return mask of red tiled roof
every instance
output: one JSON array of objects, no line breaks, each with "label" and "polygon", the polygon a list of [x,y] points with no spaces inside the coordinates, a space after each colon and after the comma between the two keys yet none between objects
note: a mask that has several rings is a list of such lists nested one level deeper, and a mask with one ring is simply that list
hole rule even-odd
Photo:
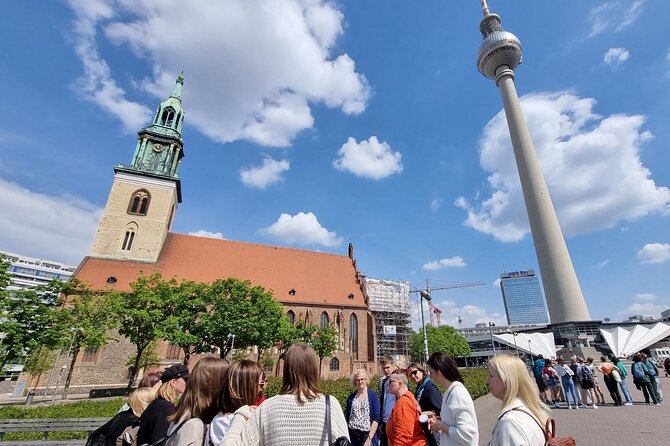
[{"label": "red tiled roof", "polygon": [[[93,289],[108,289],[107,279],[113,275],[117,280],[114,289],[124,291],[130,290],[129,284],[135,280],[139,271],[148,274],[159,271],[164,279],[175,277],[179,280],[184,279],[199,282],[211,282],[220,278],[234,277],[273,290],[274,298],[283,303],[330,305],[340,307],[366,307],[360,286],[356,279],[356,271],[351,259],[347,256],[295,249],[169,233],[156,263],[149,263],[86,257],[79,266],[75,274],[78,279],[89,283]],[[295,289],[295,295],[288,294],[291,289]],[[351,293],[354,299],[348,298]]]}]

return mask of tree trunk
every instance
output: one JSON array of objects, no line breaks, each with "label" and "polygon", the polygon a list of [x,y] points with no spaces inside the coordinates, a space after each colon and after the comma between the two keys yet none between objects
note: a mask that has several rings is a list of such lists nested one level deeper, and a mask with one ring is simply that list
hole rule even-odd
[{"label": "tree trunk", "polygon": [[82,347],[76,346],[73,351],[73,356],[71,361],[70,366],[66,379],[64,386],[62,400],[66,399],[68,394],[70,384],[73,373],[74,368],[78,354],[81,348]]},{"label": "tree trunk", "polygon": [[319,378],[322,378],[322,371],[321,373],[322,367],[322,359],[324,358],[319,357]]},{"label": "tree trunk", "polygon": [[257,360],[256,362],[260,364],[260,360],[263,350],[264,349],[258,348]]},{"label": "tree trunk", "polygon": [[137,351],[136,356],[133,367],[133,372],[129,380],[127,388],[127,393],[129,394],[131,390],[139,369],[139,365],[144,348],[142,348],[138,346],[135,347],[137,347]]},{"label": "tree trunk", "polygon": [[187,346],[189,347],[183,349],[185,354],[184,357],[183,365],[188,366],[191,356],[191,346]]}]

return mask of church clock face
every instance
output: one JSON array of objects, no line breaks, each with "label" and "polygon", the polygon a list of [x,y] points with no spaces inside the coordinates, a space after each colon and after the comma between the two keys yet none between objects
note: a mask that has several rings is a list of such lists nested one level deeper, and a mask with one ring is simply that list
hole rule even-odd
[{"label": "church clock face", "polygon": [[158,143],[154,143],[152,147],[153,152],[157,153],[161,153],[164,149],[162,145]]}]

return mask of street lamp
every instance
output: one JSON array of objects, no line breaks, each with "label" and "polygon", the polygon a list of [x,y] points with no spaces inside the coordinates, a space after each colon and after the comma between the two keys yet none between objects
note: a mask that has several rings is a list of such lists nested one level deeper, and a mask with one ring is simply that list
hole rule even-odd
[{"label": "street lamp", "polygon": [[516,332],[512,332],[513,337],[514,341],[514,343],[516,355],[518,358],[519,354],[516,340],[517,334]]},{"label": "street lamp", "polygon": [[531,340],[532,339],[528,339],[529,353],[529,360],[532,367],[533,362],[532,357]]},{"label": "street lamp", "polygon": [[233,354],[234,348],[235,334],[232,334],[232,333],[228,335],[228,338],[231,339],[231,346],[230,350],[231,360]]},{"label": "street lamp", "polygon": [[492,332],[492,327],[495,327],[495,323],[491,322],[488,323],[490,337],[491,339],[493,354],[494,357],[496,354],[496,352],[494,340]]},{"label": "street lamp", "polygon": [[424,353],[425,363],[427,362],[429,357],[428,352],[428,344],[427,335],[424,317],[423,301],[424,299],[429,303],[432,299],[430,292],[430,288],[425,290],[421,290],[419,294],[420,294],[421,320],[423,330],[424,344]]}]

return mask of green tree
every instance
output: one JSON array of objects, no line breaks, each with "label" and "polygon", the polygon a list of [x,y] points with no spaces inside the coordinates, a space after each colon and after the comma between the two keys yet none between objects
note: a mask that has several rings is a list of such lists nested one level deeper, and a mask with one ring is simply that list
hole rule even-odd
[{"label": "green tree", "polygon": [[[144,350],[141,356],[139,361],[137,361],[137,366],[140,369],[144,369],[146,370],[150,368],[159,366],[161,360],[157,353],[157,349],[156,342],[152,341]],[[134,354],[128,358],[126,365],[134,367],[136,363],[136,358]]]},{"label": "green tree", "polygon": [[204,314],[197,328],[197,335],[201,337],[203,349],[207,349],[211,346],[218,347],[222,358],[226,357],[233,346],[242,349],[258,346],[260,352],[276,343],[279,338],[282,325],[283,311],[281,305],[273,299],[272,293],[259,286],[252,286],[249,281],[242,281],[234,278],[218,279],[208,286],[204,293],[204,301],[209,313]]},{"label": "green tree", "polygon": [[321,327],[316,330],[309,343],[314,349],[319,357],[319,371],[321,368],[323,358],[331,356],[337,347],[338,335],[338,331],[333,327]]},{"label": "green tree", "polygon": [[0,295],[0,331],[3,335],[1,346],[3,351],[0,366],[1,371],[7,363],[23,358],[30,349],[38,347],[42,342],[42,337],[51,320],[51,315],[59,295],[62,282],[54,281],[47,285],[21,290],[11,290],[3,289]]},{"label": "green tree", "polygon": [[[467,356],[470,354],[470,349],[466,339],[457,332],[455,328],[447,325],[436,327],[430,325],[426,325],[426,331],[428,342],[428,351],[429,355],[435,352],[442,352],[452,357]],[[424,348],[424,343],[423,332],[420,328],[418,331],[411,334],[410,341],[410,352],[413,359],[419,361],[423,358]]]},{"label": "green tree", "polygon": [[136,281],[130,284],[131,292],[113,292],[110,300],[112,311],[118,322],[118,332],[127,338],[135,347],[135,360],[130,375],[127,389],[130,390],[138,372],[143,354],[150,344],[161,338],[165,330],[164,324],[170,315],[169,303],[172,302],[171,297],[174,288],[178,286],[176,279],[166,281],[161,279],[160,272],[145,276],[140,272]]},{"label": "green tree", "polygon": [[28,373],[30,375],[29,382],[29,388],[33,378],[35,378],[35,385],[38,385],[41,375],[51,370],[54,365],[56,355],[54,351],[43,345],[32,350],[26,359],[23,371]]},{"label": "green tree", "polygon": [[180,347],[184,352],[184,365],[188,365],[193,351],[209,350],[203,347],[202,339],[199,335],[198,325],[206,315],[207,309],[203,299],[203,295],[206,288],[206,284],[189,281],[182,281],[178,285],[170,287],[171,292],[166,294],[166,305],[168,309],[168,316],[161,325],[162,336],[172,344]]},{"label": "green tree", "polygon": [[74,278],[68,282],[60,284],[61,290],[57,308],[52,312],[50,326],[45,333],[45,343],[51,347],[65,349],[73,354],[64,386],[63,398],[67,397],[77,357],[82,349],[98,349],[107,343],[110,338],[110,331],[115,325],[115,320],[113,316],[108,293],[95,293],[91,291],[88,285]]}]

